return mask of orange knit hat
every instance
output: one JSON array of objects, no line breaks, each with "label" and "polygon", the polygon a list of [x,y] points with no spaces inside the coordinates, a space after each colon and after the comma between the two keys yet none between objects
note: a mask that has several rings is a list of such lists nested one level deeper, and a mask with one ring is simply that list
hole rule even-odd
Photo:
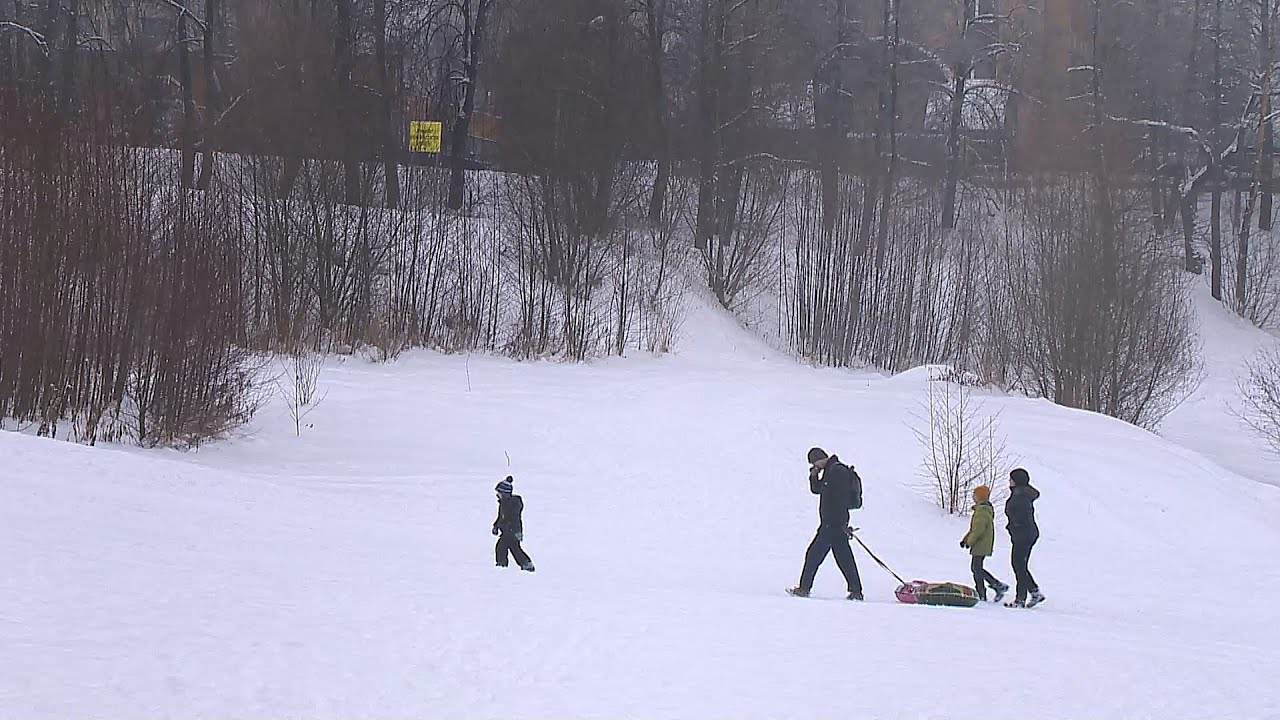
[{"label": "orange knit hat", "polygon": [[973,495],[975,502],[982,503],[990,501],[991,489],[986,485],[981,485],[973,488]]}]

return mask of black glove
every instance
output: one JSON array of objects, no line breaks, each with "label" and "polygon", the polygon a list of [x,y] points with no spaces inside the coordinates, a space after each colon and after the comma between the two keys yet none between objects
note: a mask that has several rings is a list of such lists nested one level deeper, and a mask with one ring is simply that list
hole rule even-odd
[{"label": "black glove", "polygon": [[500,532],[497,526],[492,527],[492,534],[497,537],[500,533]]}]

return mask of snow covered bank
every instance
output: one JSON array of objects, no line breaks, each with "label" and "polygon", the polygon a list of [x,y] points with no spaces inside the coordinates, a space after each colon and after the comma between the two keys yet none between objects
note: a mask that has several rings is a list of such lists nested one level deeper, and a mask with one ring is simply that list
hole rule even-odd
[{"label": "snow covered bank", "polygon": [[[392,366],[334,362],[320,379],[328,395],[297,438],[281,406],[259,415],[253,435],[189,454],[81,447],[0,433],[0,717],[877,717],[1070,718],[1262,718],[1280,715],[1280,612],[1274,600],[1280,592],[1280,490],[1246,480],[1197,454],[1123,423],[1030,400],[996,398],[1011,447],[1044,495],[1037,508],[1044,535],[1031,564],[1050,601],[1033,611],[909,607],[893,601],[893,580],[858,551],[869,602],[848,604],[834,563],[823,565],[812,601],[786,597],[818,520],[805,480],[804,451],[814,443],[840,453],[865,479],[867,508],[854,516],[866,542],[907,578],[968,580],[968,558],[957,545],[966,521],[941,514],[915,490],[919,451],[906,422],[924,388],[919,372],[892,378],[794,366],[715,313],[687,324],[682,356],[569,365],[418,353]],[[493,484],[509,469],[526,501],[526,545],[539,568],[533,575],[492,567]],[[989,567],[1009,581],[1006,537]]]}]

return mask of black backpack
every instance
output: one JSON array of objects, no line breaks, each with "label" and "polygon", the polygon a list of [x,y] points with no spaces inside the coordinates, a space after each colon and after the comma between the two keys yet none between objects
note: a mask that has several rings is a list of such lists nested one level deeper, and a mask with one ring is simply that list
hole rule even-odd
[{"label": "black backpack", "polygon": [[849,469],[851,477],[851,488],[849,509],[855,510],[863,508],[863,491],[861,478],[851,466]]}]

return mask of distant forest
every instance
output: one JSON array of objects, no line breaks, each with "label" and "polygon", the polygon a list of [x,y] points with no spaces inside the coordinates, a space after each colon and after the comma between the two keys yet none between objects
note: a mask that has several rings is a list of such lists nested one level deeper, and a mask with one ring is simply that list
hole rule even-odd
[{"label": "distant forest", "polygon": [[[0,419],[48,436],[186,446],[218,436],[246,421],[274,387],[288,386],[297,404],[327,355],[347,352],[386,362],[413,348],[570,360],[674,348],[691,302],[718,303],[796,357],[820,364],[902,369],[926,363],[950,364],[975,381],[1152,426],[1196,384],[1200,349],[1190,297],[1197,283],[1246,320],[1270,328],[1280,305],[1280,247],[1273,238],[1276,4],[1244,0],[873,0],[0,0]],[[439,152],[410,151],[411,122],[440,122]]]}]

